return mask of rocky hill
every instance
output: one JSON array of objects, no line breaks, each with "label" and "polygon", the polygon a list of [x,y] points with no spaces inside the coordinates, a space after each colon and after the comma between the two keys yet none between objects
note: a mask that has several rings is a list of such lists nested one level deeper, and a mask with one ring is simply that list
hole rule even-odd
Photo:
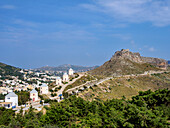
[{"label": "rocky hill", "polygon": [[115,52],[115,53],[110,60],[106,62],[101,66],[95,69],[90,71],[89,73],[93,75],[108,76],[129,75],[127,74],[138,74],[146,72],[144,71],[155,70],[162,70],[167,68],[167,64],[168,65],[166,60],[157,58],[147,57],[143,57],[138,53],[134,53],[130,51],[128,50],[130,49],[123,49],[120,51]]},{"label": "rocky hill", "polygon": [[46,66],[39,68],[35,69],[37,70],[46,71],[44,70],[49,71],[68,71],[71,67],[74,71],[78,72],[82,72],[89,71],[98,67],[100,66],[96,66],[90,67],[82,66],[67,64],[63,64],[65,65],[61,65],[56,67]]}]

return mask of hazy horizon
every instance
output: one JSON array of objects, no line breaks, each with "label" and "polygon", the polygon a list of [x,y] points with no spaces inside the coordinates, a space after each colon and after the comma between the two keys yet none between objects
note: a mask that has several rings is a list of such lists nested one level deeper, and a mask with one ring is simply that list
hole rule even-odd
[{"label": "hazy horizon", "polygon": [[170,1],[160,0],[103,0],[76,0],[72,1],[62,0],[63,1],[55,0],[46,1],[36,0],[23,1],[21,0],[1,0],[0,5],[0,62],[21,68],[39,68],[47,65],[52,66],[56,66],[64,64],[68,64],[86,66],[90,66],[101,65],[112,57],[115,52],[124,49],[129,49],[133,52],[139,52],[142,56],[167,59],[165,60],[170,60],[170,36],[169,38],[170,30]]}]

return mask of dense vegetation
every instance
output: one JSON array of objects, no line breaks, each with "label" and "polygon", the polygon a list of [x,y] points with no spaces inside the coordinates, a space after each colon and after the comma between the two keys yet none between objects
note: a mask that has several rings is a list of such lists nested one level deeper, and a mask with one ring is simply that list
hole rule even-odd
[{"label": "dense vegetation", "polygon": [[9,125],[9,123],[10,123],[12,118],[13,118],[15,114],[13,110],[9,109],[7,109],[0,107],[0,127],[2,127],[2,125]]},{"label": "dense vegetation", "polygon": [[26,104],[26,102],[30,100],[30,93],[26,91],[19,91],[21,92],[16,92],[16,93],[18,96],[18,105],[22,105]]},{"label": "dense vegetation", "polygon": [[[167,88],[162,90],[158,90],[154,92],[150,90],[143,92],[139,92],[139,95],[132,97],[132,100],[128,100],[124,97],[121,99],[114,99],[106,101],[94,101],[90,102],[82,99],[81,97],[77,98],[76,96],[72,96],[60,103],[55,102],[51,102],[51,107],[46,108],[46,114],[43,115],[41,112],[37,113],[33,112],[32,107],[23,117],[22,112],[15,117],[11,114],[11,110],[6,110],[2,108],[0,110],[0,119],[1,125],[11,126],[15,126],[18,128],[22,127],[27,128],[36,128],[40,127],[44,128],[48,128],[64,127],[99,127],[104,128],[102,127],[123,128],[159,128],[168,128],[169,124],[167,123],[170,118],[170,92]],[[4,122],[4,118],[6,119]]]},{"label": "dense vegetation", "polygon": [[1,94],[0,95],[0,100],[4,100],[5,99],[5,95]]}]

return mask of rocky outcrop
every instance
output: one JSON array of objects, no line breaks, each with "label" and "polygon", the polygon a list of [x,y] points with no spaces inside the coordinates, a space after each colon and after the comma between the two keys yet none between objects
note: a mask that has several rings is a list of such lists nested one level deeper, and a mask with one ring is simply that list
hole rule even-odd
[{"label": "rocky outcrop", "polygon": [[142,57],[142,61],[145,63],[149,63],[159,68],[164,69],[166,70],[168,65],[168,62],[166,60],[158,58],[146,57]]},{"label": "rocky outcrop", "polygon": [[115,60],[120,59],[128,59],[133,62],[140,63],[144,62],[142,60],[142,58],[139,53],[134,53],[129,51],[129,49],[123,49],[120,51],[114,52],[116,53],[112,56],[111,61],[117,59]]},{"label": "rocky outcrop", "polygon": [[115,52],[115,53],[111,59],[111,61],[117,59],[127,59],[133,62],[140,63],[148,63],[153,65],[157,67],[162,69],[166,69],[168,65],[168,62],[166,60],[158,58],[147,57],[143,57],[139,54],[141,53],[134,53],[129,51],[129,49],[123,49],[120,51]]},{"label": "rocky outcrop", "polygon": [[130,51],[128,50],[130,49],[123,49],[120,51],[115,52],[115,53],[110,60],[106,62],[101,66],[95,69],[90,71],[89,73],[93,75],[110,76],[126,75],[133,74],[138,74],[143,73],[146,71],[155,70],[166,69],[167,67],[167,61],[163,59],[148,57],[143,57],[138,53],[134,53]]}]

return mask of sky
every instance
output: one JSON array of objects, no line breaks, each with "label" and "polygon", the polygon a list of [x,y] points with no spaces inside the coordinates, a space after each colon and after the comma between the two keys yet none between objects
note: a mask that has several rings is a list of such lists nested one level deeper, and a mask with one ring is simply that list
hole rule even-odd
[{"label": "sky", "polygon": [[168,60],[170,60],[170,0],[0,0],[0,62],[1,62],[22,68],[36,68],[48,65],[49,66],[57,66],[63,64],[70,64],[86,66],[102,65],[104,62],[109,60],[116,51],[123,49],[129,49],[133,52],[138,52],[143,56],[161,58]]}]

